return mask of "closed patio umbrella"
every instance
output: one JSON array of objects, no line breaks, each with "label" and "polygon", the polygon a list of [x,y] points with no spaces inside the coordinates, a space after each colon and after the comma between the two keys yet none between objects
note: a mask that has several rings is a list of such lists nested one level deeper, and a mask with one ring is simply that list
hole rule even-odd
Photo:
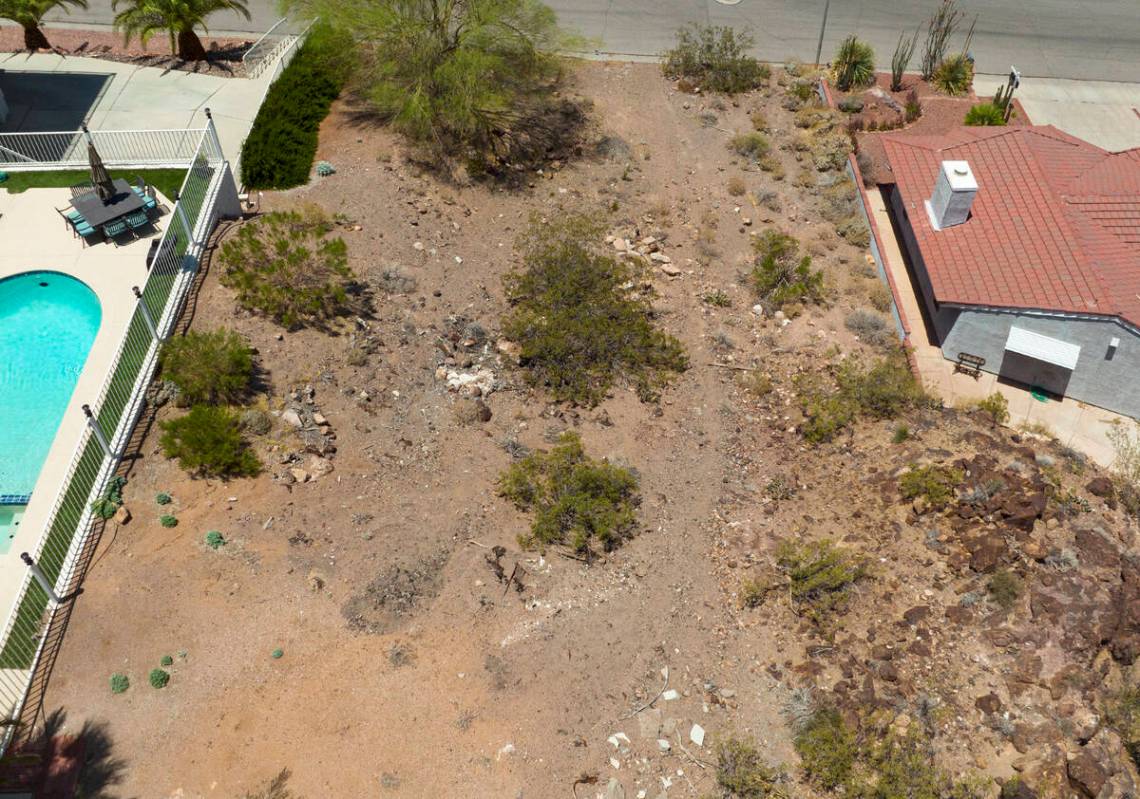
[{"label": "closed patio umbrella", "polygon": [[116,192],[111,178],[88,132],[88,158],[90,169],[91,181],[101,199],[105,202],[112,198]]}]

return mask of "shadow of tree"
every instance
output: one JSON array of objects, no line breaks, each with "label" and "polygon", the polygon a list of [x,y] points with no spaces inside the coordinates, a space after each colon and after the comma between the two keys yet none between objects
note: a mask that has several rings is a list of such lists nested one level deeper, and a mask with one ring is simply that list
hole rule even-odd
[{"label": "shadow of tree", "polygon": [[[110,790],[122,783],[127,762],[115,754],[115,745],[106,722],[86,720],[71,742],[64,747],[60,754],[64,756],[73,753],[82,757],[74,799],[124,799],[119,793]],[[66,722],[66,711],[60,708],[47,715],[40,735],[44,745],[61,734]]]}]

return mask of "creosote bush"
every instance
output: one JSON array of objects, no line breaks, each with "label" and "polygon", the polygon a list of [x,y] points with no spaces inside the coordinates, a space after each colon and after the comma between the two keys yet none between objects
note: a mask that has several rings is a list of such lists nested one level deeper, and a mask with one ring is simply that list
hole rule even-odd
[{"label": "creosote bush", "polygon": [[756,253],[756,262],[751,274],[753,286],[760,297],[776,306],[797,302],[823,302],[824,296],[822,272],[811,268],[812,260],[810,255],[799,256],[799,243],[794,237],[775,230],[769,230],[753,239],[753,247]]},{"label": "creosote bush", "polygon": [[767,763],[752,739],[731,735],[717,742],[716,752],[717,799],[778,799],[786,796],[780,785],[784,778],[783,772]]},{"label": "creosote bush", "polygon": [[754,131],[735,135],[729,142],[729,148],[736,153],[757,163],[770,152],[770,143],[767,137],[762,132]]},{"label": "creosote bush", "polygon": [[556,399],[590,407],[599,404],[619,378],[630,382],[644,401],[654,401],[671,376],[686,369],[689,364],[679,341],[653,325],[651,304],[645,296],[631,293],[628,286],[642,274],[642,268],[627,259],[621,261],[601,252],[598,245],[604,229],[595,219],[581,215],[571,215],[545,224],[536,217],[518,243],[524,266],[513,270],[503,279],[507,297],[512,306],[503,323],[504,335],[521,346],[521,361],[530,384],[546,387]]},{"label": "creosote bush", "polygon": [[955,488],[966,478],[961,470],[936,464],[930,464],[923,466],[913,466],[899,477],[899,488],[902,498],[910,500],[922,497],[934,508],[945,507],[955,496]]},{"label": "creosote bush", "polygon": [[636,508],[639,502],[638,480],[633,471],[586,457],[578,434],[568,432],[561,435],[558,445],[548,452],[537,450],[511,465],[498,479],[498,492],[522,510],[535,513],[530,533],[519,536],[520,545],[526,548],[543,548],[553,545],[567,545],[579,552],[590,552],[596,544],[608,551],[633,534],[636,524]]},{"label": "creosote bush", "polygon": [[160,443],[166,457],[178,459],[180,466],[189,472],[204,477],[232,477],[253,476],[260,472],[261,463],[242,437],[237,415],[229,409],[216,406],[196,405],[184,416],[160,423],[162,431]]},{"label": "creosote bush", "polygon": [[990,417],[991,422],[995,425],[1005,424],[1010,418],[1008,402],[1007,398],[999,392],[995,392],[976,402],[975,407],[980,411]]},{"label": "creosote bush", "polygon": [[835,388],[829,389],[815,377],[806,375],[797,380],[802,406],[807,417],[801,428],[802,435],[811,443],[823,443],[832,440],[860,415],[875,419],[889,419],[897,417],[902,411],[927,401],[926,395],[915,380],[901,351],[895,351],[868,366],[856,358],[848,358],[835,370]]},{"label": "creosote bush", "polygon": [[1003,569],[994,573],[988,581],[986,586],[988,594],[999,607],[1006,611],[1010,610],[1016,603],[1022,592],[1023,584],[1021,579],[1015,574],[1007,570]]},{"label": "creosote bush", "polygon": [[839,711],[830,707],[820,707],[814,711],[797,731],[793,740],[794,747],[800,756],[804,773],[812,784],[827,791],[831,791],[847,785],[851,779],[858,750],[855,732],[848,727]]},{"label": "creosote bush", "polygon": [[833,58],[832,73],[838,89],[844,91],[866,87],[874,82],[874,51],[870,44],[860,40],[854,35],[849,35],[841,43]]},{"label": "creosote bush", "polygon": [[967,112],[963,123],[968,126],[1006,126],[1005,111],[994,104],[986,102],[974,105]]},{"label": "creosote bush", "polygon": [[206,332],[190,331],[183,336],[171,338],[163,345],[160,363],[163,377],[177,386],[179,403],[187,406],[197,404],[234,404],[240,402],[249,389],[253,368],[251,350],[236,331],[220,328]]},{"label": "creosote bush", "polygon": [[349,290],[353,284],[353,274],[348,265],[346,243],[339,237],[330,237],[331,222],[313,213],[279,212],[269,213],[240,227],[237,234],[225,241],[220,249],[221,283],[236,292],[238,303],[246,309],[260,313],[289,328],[307,325],[320,326],[347,308]]},{"label": "creosote bush", "polygon": [[675,46],[664,54],[663,71],[668,78],[684,79],[703,90],[732,94],[749,91],[765,84],[770,76],[770,69],[747,53],[755,42],[750,34],[736,31],[730,27],[714,27],[693,24],[678,31]]},{"label": "creosote bush", "polygon": [[781,543],[776,552],[777,564],[790,580],[790,594],[798,612],[820,625],[831,623],[845,608],[854,584],[868,574],[861,559],[853,556],[826,540],[818,542],[799,542],[787,539]]}]

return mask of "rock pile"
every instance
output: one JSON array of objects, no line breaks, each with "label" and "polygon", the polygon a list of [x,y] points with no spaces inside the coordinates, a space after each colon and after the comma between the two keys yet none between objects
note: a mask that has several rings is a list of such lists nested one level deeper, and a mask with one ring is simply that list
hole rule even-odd
[{"label": "rock pile", "polygon": [[657,266],[666,276],[675,277],[682,275],[682,270],[673,263],[671,257],[664,252],[664,245],[668,235],[664,231],[656,230],[650,235],[641,235],[640,230],[629,232],[607,235],[604,242],[612,247],[619,258],[635,260],[643,264]]},{"label": "rock pile", "polygon": [[279,462],[287,468],[276,478],[285,484],[304,483],[323,477],[334,470],[330,458],[336,451],[336,435],[327,419],[321,412],[315,401],[315,390],[312,384],[289,392],[285,407],[280,414],[282,420],[295,430],[301,442],[301,450],[286,453]]}]

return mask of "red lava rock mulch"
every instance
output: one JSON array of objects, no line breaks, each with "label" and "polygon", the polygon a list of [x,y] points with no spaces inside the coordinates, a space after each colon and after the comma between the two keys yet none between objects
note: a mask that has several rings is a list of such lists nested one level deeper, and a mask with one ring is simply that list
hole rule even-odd
[{"label": "red lava rock mulch", "polygon": [[[55,53],[66,56],[89,57],[136,65],[225,77],[246,77],[241,55],[253,44],[253,40],[225,38],[203,38],[202,42],[208,53],[206,61],[190,62],[179,59],[169,53],[168,38],[158,34],[150,40],[148,47],[143,47],[136,38],[125,44],[123,36],[116,32],[44,26],[43,30]],[[0,53],[24,52],[22,28],[16,26],[0,26]],[[16,63],[8,62],[6,66],[15,67]]]},{"label": "red lava rock mulch", "polygon": [[[852,92],[841,92],[830,86],[836,107],[847,97],[858,97],[864,101],[863,111],[849,115],[852,119],[862,118],[864,126],[903,123],[900,127],[887,131],[875,131],[863,130],[856,133],[856,148],[865,184],[870,185],[893,182],[881,140],[882,134],[902,131],[919,134],[937,135],[962,125],[967,112],[972,106],[989,98],[980,98],[971,90],[969,94],[961,97],[951,97],[941,93],[929,83],[914,75],[905,75],[902,92],[890,92],[890,73],[877,73],[875,86]],[[905,124],[905,108],[913,90],[921,106],[921,116],[911,124]],[[1032,124],[1019,102],[1015,99],[1010,125],[1025,125]]]}]

